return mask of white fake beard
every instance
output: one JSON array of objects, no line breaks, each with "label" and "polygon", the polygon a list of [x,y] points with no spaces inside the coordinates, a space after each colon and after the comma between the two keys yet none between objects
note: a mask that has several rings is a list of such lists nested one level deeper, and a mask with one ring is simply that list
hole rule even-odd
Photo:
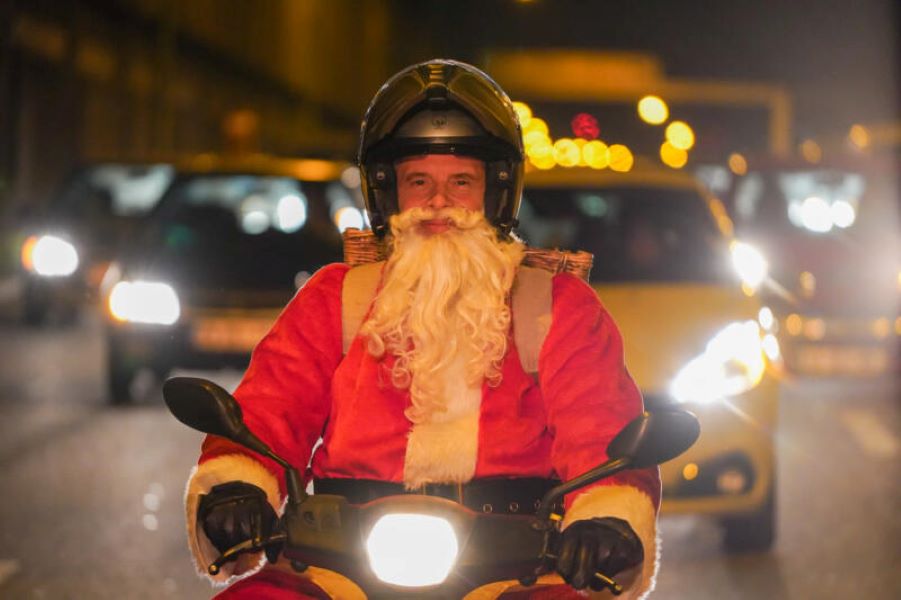
[{"label": "white fake beard", "polygon": [[[525,249],[519,241],[501,242],[483,214],[460,208],[432,209],[414,208],[392,217],[390,223],[393,234],[391,253],[386,265],[383,284],[369,318],[363,325],[360,333],[368,338],[367,349],[378,360],[389,354],[396,358],[390,373],[394,387],[410,390],[411,404],[404,413],[414,425],[409,437],[404,480],[411,489],[429,481],[464,481],[470,479],[475,468],[482,381],[494,386],[500,383],[502,362],[507,350],[507,336],[511,319],[507,298]],[[455,224],[446,231],[428,236],[419,231],[420,222],[446,218]]]}]

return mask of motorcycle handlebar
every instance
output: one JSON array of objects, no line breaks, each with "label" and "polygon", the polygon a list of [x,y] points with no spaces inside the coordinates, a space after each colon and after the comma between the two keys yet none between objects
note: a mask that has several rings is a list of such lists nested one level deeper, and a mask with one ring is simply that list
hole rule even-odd
[{"label": "motorcycle handlebar", "polygon": [[209,574],[215,576],[220,572],[222,566],[227,563],[236,560],[242,554],[250,553],[267,550],[271,547],[277,547],[278,551],[275,555],[279,554],[287,540],[287,535],[283,532],[279,532],[273,534],[264,540],[258,539],[248,539],[228,549],[215,559],[215,561],[208,566],[207,570]]}]

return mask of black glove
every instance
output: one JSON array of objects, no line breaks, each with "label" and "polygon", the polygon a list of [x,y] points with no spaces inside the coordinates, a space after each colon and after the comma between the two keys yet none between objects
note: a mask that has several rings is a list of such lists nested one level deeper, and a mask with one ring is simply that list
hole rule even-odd
[{"label": "black glove", "polygon": [[208,494],[201,495],[197,512],[197,519],[207,536],[220,553],[248,539],[264,539],[268,537],[277,521],[277,517],[263,490],[256,486],[242,481],[233,481],[212,487]]},{"label": "black glove", "polygon": [[583,589],[590,586],[594,590],[604,590],[604,583],[594,577],[596,570],[611,577],[624,570],[639,564],[644,560],[643,547],[638,537],[626,521],[611,517],[581,520],[577,520],[563,531],[557,562],[557,570],[567,583],[577,589]]}]

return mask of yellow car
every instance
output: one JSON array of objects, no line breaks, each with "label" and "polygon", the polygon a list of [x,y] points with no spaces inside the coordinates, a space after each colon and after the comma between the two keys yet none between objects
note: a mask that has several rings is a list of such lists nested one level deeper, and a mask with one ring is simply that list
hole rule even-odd
[{"label": "yellow car", "polygon": [[518,232],[531,246],[586,250],[595,256],[590,281],[623,333],[627,366],[641,389],[649,411],[678,402],[699,416],[702,429],[700,439],[690,451],[662,466],[665,512],[696,513],[717,517],[725,526],[724,544],[731,550],[762,550],[774,541],[776,492],[774,442],[777,421],[779,348],[772,332],[773,316],[755,293],[767,274],[766,260],[752,247],[732,238],[731,224],[721,203],[690,175],[677,171],[643,168],[624,173],[578,168],[528,172]]}]

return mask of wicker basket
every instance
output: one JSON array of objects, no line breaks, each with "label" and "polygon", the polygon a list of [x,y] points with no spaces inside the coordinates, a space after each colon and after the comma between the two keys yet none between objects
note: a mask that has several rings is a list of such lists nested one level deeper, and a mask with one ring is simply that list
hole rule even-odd
[{"label": "wicker basket", "polygon": [[[524,265],[536,268],[540,268],[554,273],[567,272],[588,281],[593,261],[593,254],[583,251],[568,251],[557,249],[527,248],[523,262]],[[387,248],[385,243],[374,235],[371,230],[361,230],[353,228],[349,228],[344,231],[344,261],[351,266],[355,266],[385,260],[387,253]]]}]

